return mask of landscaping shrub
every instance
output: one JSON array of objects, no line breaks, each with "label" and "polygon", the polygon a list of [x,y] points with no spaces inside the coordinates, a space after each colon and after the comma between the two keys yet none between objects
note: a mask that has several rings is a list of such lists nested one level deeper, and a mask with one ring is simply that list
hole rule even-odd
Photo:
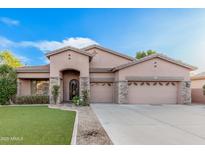
[{"label": "landscaping shrub", "polygon": [[73,97],[72,102],[74,104],[77,106],[89,106],[89,95],[87,90],[83,90],[82,93],[82,97],[78,96]]},{"label": "landscaping shrub", "polygon": [[43,95],[33,95],[29,96],[16,96],[16,98],[14,100],[14,104],[49,104],[49,96]]},{"label": "landscaping shrub", "polygon": [[72,100],[72,103],[76,105],[77,106],[81,106],[82,104],[82,99],[78,96],[74,96]]},{"label": "landscaping shrub", "polygon": [[1,105],[8,104],[12,97],[16,94],[17,88],[16,75],[16,71],[11,67],[7,65],[0,65],[0,103]]},{"label": "landscaping shrub", "polygon": [[205,85],[203,85],[203,95],[205,95]]}]

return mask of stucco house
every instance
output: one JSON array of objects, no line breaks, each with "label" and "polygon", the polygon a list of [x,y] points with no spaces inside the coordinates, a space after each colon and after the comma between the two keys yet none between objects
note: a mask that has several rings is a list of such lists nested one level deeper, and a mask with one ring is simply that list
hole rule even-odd
[{"label": "stucco house", "polygon": [[195,103],[205,103],[205,96],[203,91],[203,87],[205,84],[205,72],[201,72],[203,73],[200,73],[191,77],[191,81],[192,97],[192,101]]},{"label": "stucco house", "polygon": [[17,95],[21,96],[24,95],[47,94],[50,96],[50,103],[53,103],[51,91],[53,85],[60,85],[60,96],[57,103],[70,101],[75,95],[81,95],[82,90],[89,90],[90,102],[101,103],[115,103],[148,104],[173,104],[180,103],[178,104],[191,103],[190,71],[197,69],[195,67],[173,59],[161,54],[154,54],[138,60],[134,58],[117,52],[98,45],[92,45],[81,49],[74,48],[69,46],[47,53],[46,57],[50,60],[50,64],[42,66],[26,66],[17,69],[18,77],[18,90]]}]

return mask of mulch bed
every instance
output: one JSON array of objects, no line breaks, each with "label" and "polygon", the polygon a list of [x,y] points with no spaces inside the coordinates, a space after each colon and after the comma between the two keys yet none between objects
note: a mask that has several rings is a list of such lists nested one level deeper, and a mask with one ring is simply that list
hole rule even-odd
[{"label": "mulch bed", "polygon": [[92,110],[91,107],[76,107],[75,109],[79,110],[78,111],[78,125],[77,140],[77,144],[80,145],[109,145],[113,144],[102,126],[99,121],[95,114]]}]

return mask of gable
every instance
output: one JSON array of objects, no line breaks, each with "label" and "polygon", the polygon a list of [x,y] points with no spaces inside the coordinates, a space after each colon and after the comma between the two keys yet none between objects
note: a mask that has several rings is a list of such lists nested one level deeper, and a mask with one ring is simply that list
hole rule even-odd
[{"label": "gable", "polygon": [[67,46],[62,48],[46,53],[46,55],[49,59],[52,55],[53,56],[60,54],[69,50],[73,50],[72,51],[77,53],[80,54],[90,57],[91,57],[93,56],[88,53],[84,52],[83,53],[80,49],[69,46]]},{"label": "gable", "polygon": [[50,56],[50,74],[53,78],[54,77],[59,75],[59,71],[67,70],[68,69],[72,69],[80,71],[81,75],[83,76],[87,76],[89,71],[89,57],[85,55],[79,53],[72,50],[68,50],[56,55]]},{"label": "gable", "polygon": [[191,65],[184,63],[181,61],[173,59],[162,54],[155,53],[157,54],[153,54],[145,57],[138,60],[136,60],[126,64],[118,66],[112,69],[114,70],[111,71],[116,71],[129,67],[140,64],[141,63],[145,62],[154,58],[158,58],[164,60],[168,62],[179,66],[185,68],[189,69],[191,71],[195,70],[198,68]]},{"label": "gable", "polygon": [[121,80],[125,79],[127,77],[141,76],[142,77],[150,77],[148,76],[155,77],[163,76],[166,77],[182,77],[187,80],[191,79],[190,78],[189,75],[190,69],[186,68],[170,62],[166,60],[156,57],[157,58],[153,58],[146,61],[144,61],[135,65],[134,65],[121,69],[118,74],[120,75],[117,77]]},{"label": "gable", "polygon": [[133,61],[133,59],[126,57],[115,54],[111,52],[108,52],[102,49],[96,48],[93,48],[86,50],[86,52],[93,55],[92,59],[90,63],[90,67],[93,68],[112,68],[120,65],[125,64],[129,62]]}]

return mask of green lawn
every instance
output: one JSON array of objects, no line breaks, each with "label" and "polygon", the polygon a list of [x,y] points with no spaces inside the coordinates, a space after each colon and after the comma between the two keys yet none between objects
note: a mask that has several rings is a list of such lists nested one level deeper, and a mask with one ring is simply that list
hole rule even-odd
[{"label": "green lawn", "polygon": [[76,113],[71,111],[66,111],[55,109],[50,109],[46,106],[21,106],[15,107],[9,106],[0,107],[0,144],[7,144],[12,145],[10,144],[37,145],[61,145],[70,144],[72,136],[74,122]]}]

